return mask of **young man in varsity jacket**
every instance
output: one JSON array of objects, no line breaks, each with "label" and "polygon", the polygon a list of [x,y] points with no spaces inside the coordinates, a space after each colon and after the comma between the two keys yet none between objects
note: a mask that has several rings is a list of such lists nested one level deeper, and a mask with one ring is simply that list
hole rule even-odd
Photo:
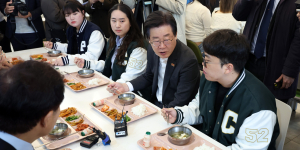
[{"label": "young man in varsity jacket", "polygon": [[233,31],[225,29],[217,31],[207,37],[203,42],[204,52],[203,74],[200,83],[199,91],[195,99],[186,106],[164,109],[162,109],[162,115],[166,119],[169,114],[169,122],[176,124],[201,124],[199,130],[224,145],[232,149],[247,149],[274,150],[276,140],[279,134],[279,127],[276,113],[277,111],[274,95],[268,89],[264,84],[248,71],[244,69],[244,67],[248,57],[249,47],[245,38]]}]

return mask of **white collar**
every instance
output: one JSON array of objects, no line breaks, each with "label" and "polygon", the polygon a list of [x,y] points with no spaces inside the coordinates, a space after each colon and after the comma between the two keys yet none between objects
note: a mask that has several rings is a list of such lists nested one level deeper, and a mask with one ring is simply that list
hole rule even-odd
[{"label": "white collar", "polygon": [[88,20],[84,19],[79,29],[79,32],[77,33],[81,33],[85,27],[87,23],[87,21]]},{"label": "white collar", "polygon": [[0,138],[12,146],[17,150],[34,150],[31,144],[14,136],[10,134],[0,131]]},{"label": "white collar", "polygon": [[227,96],[231,94],[232,91],[236,89],[236,88],[244,79],[246,74],[245,73],[245,69],[244,69],[239,77],[236,81],[234,85],[232,87],[227,95]]},{"label": "white collar", "polygon": [[168,58],[160,58],[160,63],[167,63]]}]

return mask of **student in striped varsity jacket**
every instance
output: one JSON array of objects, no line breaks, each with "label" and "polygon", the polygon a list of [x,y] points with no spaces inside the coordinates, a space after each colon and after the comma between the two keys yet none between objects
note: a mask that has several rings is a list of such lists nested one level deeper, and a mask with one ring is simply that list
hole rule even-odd
[{"label": "student in striped varsity jacket", "polygon": [[62,43],[58,42],[54,43],[48,41],[44,43],[45,47],[50,48],[61,51],[68,54],[67,56],[63,57],[58,57],[54,63],[54,65],[62,66],[65,65],[75,65],[75,60],[74,62],[75,57],[91,60],[100,60],[98,59],[105,60],[105,51],[103,51],[105,45],[105,41],[103,33],[100,28],[96,25],[86,20],[85,17],[84,7],[76,0],[69,0],[64,7],[63,12],[64,10],[65,17],[67,21],[70,26],[67,30],[66,34],[67,36],[68,43]]},{"label": "student in striped varsity jacket", "polygon": [[247,60],[249,49],[246,39],[242,36],[231,30],[219,30],[208,36],[203,42],[204,52],[203,74],[201,78],[199,91],[195,99],[190,102],[187,106],[164,109],[162,109],[162,116],[166,119],[169,114],[169,122],[176,124],[201,124],[199,130],[224,145],[234,150],[248,149],[271,150],[275,150],[275,143],[279,133],[279,127],[276,113],[277,111],[274,95],[268,89],[264,84],[248,71],[244,69],[245,64]]}]

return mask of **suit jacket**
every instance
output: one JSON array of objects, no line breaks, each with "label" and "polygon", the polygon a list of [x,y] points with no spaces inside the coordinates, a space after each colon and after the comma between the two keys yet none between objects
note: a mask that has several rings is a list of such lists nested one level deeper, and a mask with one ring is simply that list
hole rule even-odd
[{"label": "suit jacket", "polygon": [[[41,7],[41,0],[26,0],[26,5],[28,9],[28,10],[32,15],[32,21],[34,25],[38,32],[39,37],[40,39],[44,39],[45,37],[45,33],[43,24],[41,16],[42,12]],[[12,31],[12,26],[10,22],[10,15],[7,19],[6,33],[5,33],[8,38],[12,38],[13,32],[15,31]],[[6,6],[6,3],[10,1],[11,0],[0,0],[0,9],[3,14],[4,14],[4,10]]]},{"label": "suit jacket", "polygon": [[96,9],[91,9],[91,5],[89,1],[87,0],[83,0],[89,2],[85,5],[85,10],[90,16],[90,21],[99,26],[104,33],[106,38],[108,38],[110,37],[109,30],[110,30],[108,14],[109,10],[116,4],[118,4],[118,0],[104,0],[104,2],[103,3],[99,2],[97,2],[93,4],[93,8],[95,8]]},{"label": "suit jacket", "polygon": [[[200,82],[200,72],[198,66],[197,58],[191,49],[177,39],[177,43],[175,48],[173,52],[168,59],[164,77],[163,85],[163,89],[162,102],[166,107],[171,107],[187,105],[194,98],[197,93]],[[140,90],[152,85],[151,103],[156,99],[156,92],[158,88],[159,61],[160,57],[157,56],[150,45],[149,46],[147,52],[147,68],[145,73],[137,78],[129,82],[133,85],[135,91]]]},{"label": "suit jacket", "polygon": [[[294,97],[296,93],[297,83],[299,71],[300,61],[300,34],[299,30],[300,24],[298,19],[296,16],[296,9],[295,0],[280,0],[272,18],[268,31],[268,35],[266,45],[266,65],[264,83],[270,90],[274,94],[276,98],[281,99],[288,99]],[[266,5],[266,1],[260,0],[239,0],[236,4],[233,11],[233,15],[237,21],[247,21],[244,30],[244,34],[251,45],[254,35],[257,30],[258,25],[263,15],[264,9]],[[295,79],[294,83],[287,89],[275,89],[274,86],[275,80],[280,77],[281,74],[291,77]]]},{"label": "suit jacket", "polygon": [[16,150],[14,147],[0,138],[0,148],[4,150]]}]

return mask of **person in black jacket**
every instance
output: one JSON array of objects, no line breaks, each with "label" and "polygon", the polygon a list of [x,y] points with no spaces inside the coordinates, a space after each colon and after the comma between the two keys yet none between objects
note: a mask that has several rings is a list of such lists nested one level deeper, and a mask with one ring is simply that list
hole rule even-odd
[{"label": "person in black jacket", "polygon": [[84,6],[85,6],[85,10],[90,16],[90,21],[100,27],[104,33],[106,38],[108,38],[110,37],[109,30],[109,24],[108,11],[116,4],[118,4],[118,0],[83,0],[87,2]]},{"label": "person in black jacket", "polygon": [[[287,0],[283,1],[275,0],[238,0],[234,8],[232,15],[239,21],[246,21],[246,23],[243,34],[245,35],[251,47],[250,57],[249,58],[246,65],[246,69],[248,70],[264,83],[275,96],[276,98],[281,100],[286,103],[287,103],[289,99],[294,97],[296,93],[299,72],[300,60],[300,34],[299,30],[300,24],[298,19],[296,16],[296,9],[295,0]],[[274,82],[278,85],[278,88],[274,86]]]},{"label": "person in black jacket", "polygon": [[152,85],[152,93],[150,101],[160,108],[167,107],[171,107],[187,105],[196,96],[200,81],[200,74],[196,57],[192,50],[180,41],[177,38],[177,28],[175,19],[170,12],[155,11],[149,15],[145,23],[144,33],[145,33],[151,45],[147,50],[147,63],[146,72],[140,76],[126,83],[120,83],[116,82],[109,85],[108,86],[109,91],[113,91],[116,87],[121,93],[129,91],[135,91],[143,89]]},{"label": "person in black jacket", "polygon": [[[15,8],[13,7],[15,6],[8,6],[13,2],[10,0],[0,0],[0,8],[1,12],[7,16],[8,16],[7,20],[6,33],[5,33],[8,38],[10,38],[14,51],[16,51],[35,48],[43,46],[43,42],[42,42],[45,37],[45,33],[43,24],[41,16],[42,12],[41,8],[41,4],[40,0],[20,0],[25,3],[28,10],[28,15],[24,16],[19,13],[17,17],[11,14]],[[11,23],[13,19],[14,17],[15,19],[15,24]]]},{"label": "person in black jacket", "polygon": [[1,70],[0,73],[0,136],[0,150],[33,150],[31,143],[37,139],[50,133],[56,122],[60,113],[60,105],[64,98],[64,89],[65,89],[63,80],[60,74],[48,64],[35,61],[27,61],[10,68],[12,69]]}]

